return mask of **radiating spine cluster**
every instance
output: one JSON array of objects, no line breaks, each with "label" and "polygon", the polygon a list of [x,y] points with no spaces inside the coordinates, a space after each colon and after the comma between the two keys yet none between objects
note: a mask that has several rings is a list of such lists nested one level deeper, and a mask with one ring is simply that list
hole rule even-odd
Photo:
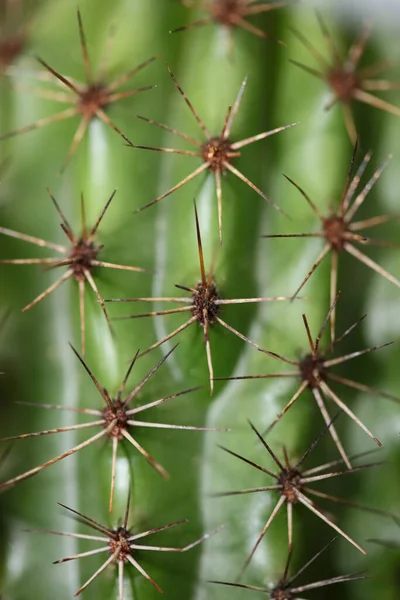
[{"label": "radiating spine cluster", "polygon": [[[333,93],[331,105],[341,103],[348,133],[353,143],[353,153],[343,191],[336,208],[326,215],[301,186],[285,174],[286,179],[301,193],[321,223],[317,232],[267,234],[264,238],[321,238],[325,246],[292,296],[226,298],[214,276],[216,260],[206,269],[198,214],[195,200],[193,236],[197,242],[200,276],[198,280],[174,284],[188,296],[104,298],[92,274],[98,267],[144,273],[145,268],[102,261],[103,247],[97,239],[99,226],[117,191],[112,193],[92,228],[87,227],[83,195],[81,199],[82,230],[79,236],[74,232],[53,194],[48,192],[61,220],[61,229],[68,239],[68,245],[63,245],[1,226],[0,234],[56,252],[59,256],[47,258],[0,258],[0,264],[41,265],[48,270],[64,268],[62,275],[21,310],[27,311],[71,278],[78,282],[81,352],[70,346],[101,396],[101,405],[95,409],[34,402],[31,407],[69,411],[94,420],[56,428],[4,437],[0,441],[8,443],[19,440],[93,428],[99,430],[84,441],[33,468],[0,483],[1,493],[103,438],[111,447],[111,469],[108,508],[112,511],[116,486],[118,447],[124,440],[139,453],[162,478],[169,479],[169,473],[136,439],[135,431],[140,428],[198,431],[222,431],[215,428],[136,419],[138,414],[200,389],[195,386],[142,403],[141,390],[178,346],[168,351],[130,391],[125,391],[133,368],[141,357],[156,349],[193,325],[202,328],[211,394],[216,380],[293,378],[300,381],[299,387],[264,433],[250,422],[250,427],[277,467],[275,472],[225,446],[222,450],[271,478],[274,484],[254,488],[215,492],[214,497],[270,492],[280,496],[243,564],[235,582],[214,580],[210,583],[261,592],[275,600],[296,600],[302,592],[328,585],[366,579],[364,571],[302,585],[293,584],[295,580],[332,542],[318,552],[293,576],[289,578],[290,561],[297,544],[293,530],[293,507],[301,504],[332,528],[363,554],[365,550],[311,499],[309,495],[398,520],[400,516],[372,507],[360,505],[313,488],[310,484],[380,466],[382,461],[355,466],[351,463],[372,451],[349,456],[335,428],[336,419],[344,412],[379,446],[383,444],[337,394],[335,384],[400,403],[399,397],[332,372],[332,368],[390,345],[390,342],[333,357],[336,348],[365,318],[360,318],[340,335],[336,334],[336,308],[340,307],[338,285],[338,257],[346,252],[399,288],[400,280],[355,246],[396,246],[364,236],[364,231],[398,218],[399,214],[372,216],[354,223],[354,216],[381,175],[385,165],[378,167],[365,183],[361,183],[373,154],[366,152],[357,168],[359,141],[351,110],[354,99],[400,116],[400,108],[374,97],[370,92],[394,89],[399,84],[372,78],[381,68],[378,64],[358,71],[370,31],[366,26],[350,50],[346,60],[342,59],[322,18],[318,15],[321,30],[333,54],[332,64],[298,31],[293,32],[314,56],[322,70],[318,71],[295,61],[300,67],[328,83]],[[151,118],[135,115],[140,119],[180,138],[196,148],[191,150],[137,144],[116,125],[107,112],[110,105],[156,86],[151,85],[128,91],[120,90],[135,74],[155,60],[156,55],[106,84],[106,56],[96,77],[93,73],[80,8],[76,13],[86,81],[81,83],[57,71],[42,58],[37,59],[61,90],[40,89],[39,96],[73,106],[55,115],[45,116],[32,124],[0,135],[1,141],[78,115],[80,121],[62,167],[62,173],[76,152],[92,120],[97,118],[118,133],[129,152],[132,148],[199,158],[203,163],[171,188],[143,206],[140,211],[156,204],[202,174],[210,174],[215,178],[217,209],[215,223],[223,253],[222,180],[230,172],[271,206],[290,218],[267,194],[232,163],[240,158],[242,148],[298,124],[292,123],[236,141],[231,140],[232,125],[239,109],[247,82],[244,78],[236,98],[226,111],[221,131],[216,136],[208,130],[169,66],[168,72],[176,89],[188,107],[204,135],[201,141]],[[313,338],[306,313],[303,320],[309,347],[297,360],[280,355],[271,348],[266,349],[226,322],[221,315],[226,305],[302,300],[298,294],[328,253],[331,257],[329,293],[330,307],[317,335]],[[184,313],[189,319],[147,348],[137,350],[116,393],[110,393],[102,384],[102,375],[94,373],[86,359],[85,284],[92,289],[114,337],[118,340],[118,326],[111,328],[111,321]],[[77,597],[111,565],[117,565],[118,600],[124,600],[124,569],[129,564],[159,592],[163,590],[137,559],[137,551],[186,552],[218,532],[208,532],[185,546],[147,545],[137,541],[184,523],[186,519],[136,532],[128,526],[132,501],[130,492],[119,527],[109,527],[63,504],[82,523],[95,531],[97,535],[41,530],[47,533],[102,543],[100,548],[78,553],[55,561],[62,563],[106,553],[107,558],[76,592]],[[282,461],[265,438],[306,390],[311,391],[325,423],[324,429],[298,459],[292,459],[284,446]],[[218,324],[252,348],[291,367],[291,371],[231,377],[215,377],[211,349],[211,331]],[[261,37],[270,36],[246,19],[289,6],[292,2],[258,2],[254,0],[212,0],[200,2],[182,0],[182,5],[204,9],[207,16],[174,29],[172,33],[212,23],[227,29],[230,35],[236,27]],[[287,510],[288,557],[280,582],[265,587],[239,583],[275,518],[285,505]],[[302,465],[327,433],[331,435],[341,458],[304,470]],[[181,305],[175,308],[115,317],[105,308],[107,303],[169,303]],[[23,28],[16,28],[14,38],[0,38],[0,67],[4,73],[24,46]],[[325,403],[331,401],[339,412],[333,419]],[[19,2],[4,1],[11,14]],[[323,347],[323,336],[328,328],[331,342]],[[1,463],[8,458],[9,446],[2,456]]]}]

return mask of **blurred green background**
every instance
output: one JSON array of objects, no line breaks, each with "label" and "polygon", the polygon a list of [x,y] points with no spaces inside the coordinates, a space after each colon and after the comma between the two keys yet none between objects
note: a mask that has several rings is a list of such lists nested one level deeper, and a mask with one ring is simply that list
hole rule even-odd
[{"label": "blurred green background", "polygon": [[[141,114],[200,139],[200,130],[169,77],[165,64],[169,64],[207,127],[217,134],[246,74],[249,80],[231,133],[234,141],[299,120],[299,126],[247,147],[235,165],[290,215],[291,221],[274,211],[262,198],[230,174],[223,180],[223,248],[217,254],[215,277],[224,298],[291,295],[319,251],[319,240],[265,240],[261,234],[314,231],[317,222],[302,196],[281,176],[284,172],[306,190],[323,212],[339,202],[352,151],[339,108],[324,112],[330,94],[325,85],[288,62],[291,58],[315,66],[312,59],[290,30],[296,28],[325,54],[327,50],[313,10],[302,4],[249,19],[286,46],[235,29],[231,52],[226,32],[214,24],[171,35],[168,31],[196,19],[202,12],[188,9],[175,0],[84,1],[79,2],[94,71],[100,64],[111,28],[113,41],[108,60],[107,82],[160,52],[160,57],[123,87],[127,90],[155,84],[157,88],[118,102],[107,112],[133,144],[189,148],[184,142],[134,117]],[[216,383],[214,396],[210,397],[202,331],[197,325],[174,339],[181,344],[140,395],[140,404],[200,384],[205,388],[146,414],[148,420],[232,429],[227,434],[138,429],[137,440],[172,474],[164,482],[129,445],[119,454],[114,512],[108,515],[111,448],[106,442],[98,442],[0,495],[0,588],[5,600],[70,598],[101,564],[98,556],[53,567],[52,561],[94,547],[68,538],[24,531],[31,528],[86,532],[56,504],[61,502],[115,528],[121,521],[131,477],[132,495],[131,522],[140,530],[188,517],[190,523],[153,539],[170,546],[181,546],[221,524],[226,527],[211,540],[186,555],[138,555],[138,560],[164,590],[164,598],[222,600],[260,594],[205,583],[207,579],[234,580],[275,502],[272,494],[215,499],[212,492],[270,484],[260,474],[219,450],[220,443],[269,468],[272,463],[246,423],[249,418],[262,431],[286,403],[296,387],[284,379]],[[63,176],[57,175],[79,121],[75,118],[1,142],[0,225],[64,244],[58,216],[44,189],[50,187],[74,229],[80,230],[80,192],[85,196],[88,222],[93,223],[114,188],[118,191],[99,229],[103,260],[144,267],[151,273],[94,272],[102,297],[176,296],[175,283],[194,286],[199,276],[192,198],[198,206],[206,263],[210,264],[218,244],[215,186],[211,177],[198,178],[156,206],[134,215],[134,211],[171,187],[199,165],[195,158],[128,148],[114,131],[95,120]],[[26,314],[19,311],[55,279],[55,274],[34,266],[1,265],[1,315],[8,315],[0,332],[0,436],[75,424],[75,414],[18,405],[14,401],[44,402],[76,407],[102,408],[100,396],[68,346],[69,341],[79,348],[78,286],[71,280]],[[38,55],[60,73],[84,81],[75,1],[23,2],[21,15],[12,0],[1,0],[1,37],[27,27],[27,45],[0,81],[0,131],[4,133],[59,111],[60,105],[33,94],[47,85],[38,79]],[[394,345],[346,364],[335,372],[399,396],[399,289],[348,256],[342,256],[339,274],[338,334],[367,312],[369,317],[340,345],[342,354],[389,341]],[[306,593],[312,598],[397,599],[400,593],[400,551],[368,542],[369,537],[400,542],[400,530],[391,519],[325,503],[339,524],[367,550],[366,558],[341,538],[301,577],[303,583],[367,568],[372,579]],[[400,512],[399,405],[378,397],[340,388],[341,397],[385,445],[375,458],[387,460],[384,466],[322,484],[317,488],[381,510]],[[313,333],[317,331],[329,305],[329,267],[321,265],[305,289],[306,301],[227,306],[221,318],[264,347],[294,359],[308,350],[301,314],[306,311]],[[183,322],[182,316],[115,322],[115,340],[110,335],[99,306],[89,289],[86,296],[87,362],[103,386],[116,393],[131,357]],[[399,211],[399,118],[359,104],[353,108],[360,141],[358,161],[369,148],[374,154],[366,178],[391,153],[395,156],[360,210],[360,218]],[[217,326],[210,332],[215,376],[267,373],[281,370],[281,365]],[[307,391],[267,438],[278,454],[284,444],[292,455],[300,456],[320,431],[324,421]],[[67,433],[16,442],[0,467],[2,482],[85,440],[84,434]],[[243,581],[253,585],[273,585],[282,574],[287,554],[287,525],[283,511],[262,543]],[[300,507],[295,507],[294,570],[332,538],[332,530]],[[363,61],[400,60],[398,29],[375,24]],[[371,449],[375,445],[344,415],[337,426],[349,454]],[[326,12],[322,13],[341,48],[346,50],[361,26]],[[85,599],[116,599],[116,571],[111,567],[82,594]],[[150,600],[159,595],[142,577],[126,567],[125,599]],[[53,256],[44,250],[1,235],[1,258]],[[127,390],[131,390],[167,350],[166,345],[137,361]],[[400,277],[398,247],[366,251],[395,276]],[[337,458],[331,439],[327,435],[307,461],[309,468]],[[149,305],[107,305],[111,316],[150,310]],[[399,242],[398,223],[377,227],[376,238]],[[381,96],[399,105],[399,91]],[[399,77],[398,64],[389,74]]]}]

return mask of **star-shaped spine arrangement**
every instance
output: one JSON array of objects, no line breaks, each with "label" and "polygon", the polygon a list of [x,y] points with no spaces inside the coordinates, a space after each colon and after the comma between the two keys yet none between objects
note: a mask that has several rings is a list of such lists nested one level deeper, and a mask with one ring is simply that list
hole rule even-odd
[{"label": "star-shaped spine arrangement", "polygon": [[82,229],[80,237],[75,234],[51,192],[47,190],[61,219],[61,227],[69,242],[68,247],[5,228],[0,226],[0,233],[56,252],[61,256],[53,258],[1,259],[0,264],[15,264],[24,265],[33,264],[46,266],[51,269],[62,267],[66,267],[64,273],[50,286],[29,304],[23,308],[23,312],[30,309],[59,287],[63,283],[71,278],[77,281],[79,289],[81,344],[83,354],[85,354],[85,311],[84,304],[85,286],[87,282],[94,292],[106,318],[109,325],[109,318],[102,297],[92,274],[93,269],[100,267],[135,272],[145,272],[143,268],[100,261],[97,257],[104,246],[96,243],[96,235],[100,224],[117,191],[114,190],[100,214],[95,224],[90,230],[87,228],[83,196],[81,198],[81,207]]},{"label": "star-shaped spine arrangement", "polygon": [[[331,388],[328,381],[341,384],[356,390],[385,398],[400,403],[400,398],[338,375],[331,371],[331,367],[338,365],[358,357],[388,346],[391,342],[357,351],[334,358],[329,358],[337,346],[365,317],[358,320],[338,337],[333,339],[330,345],[324,350],[320,350],[320,343],[329,320],[339,298],[337,295],[314,341],[313,340],[306,315],[302,315],[311,352],[305,355],[299,360],[292,360],[258,346],[259,350],[285,363],[296,367],[295,371],[280,372],[271,374],[251,375],[216,379],[237,379],[300,378],[301,384],[283,410],[269,427],[267,431],[272,429],[300,396],[305,389],[310,388],[327,426],[332,422],[325,404],[324,397],[330,399],[381,447],[381,443]],[[329,430],[333,440],[343,460],[349,469],[351,469],[351,463],[341,443],[335,427],[331,423]]]},{"label": "star-shaped spine arrangement", "polygon": [[[355,174],[353,172],[358,143],[355,143],[350,166],[343,191],[337,211],[332,211],[326,217],[322,215],[317,206],[300,186],[289,178],[285,176],[301,193],[321,223],[321,231],[310,233],[284,234],[267,235],[262,237],[271,238],[286,238],[319,237],[325,242],[322,250],[309,271],[293,295],[296,296],[326,256],[331,253],[330,301],[333,302],[337,292],[338,266],[339,255],[345,251],[374,271],[400,288],[400,281],[356,247],[354,244],[360,243],[371,246],[391,246],[392,244],[366,237],[358,232],[399,218],[400,214],[386,215],[381,215],[354,222],[354,216],[381,175],[385,164],[376,169],[372,176],[358,192],[360,181],[371,158],[370,151],[366,154]],[[332,314],[331,327],[332,341],[335,323],[335,310]]]},{"label": "star-shaped spine arrangement", "polygon": [[278,584],[273,587],[262,587],[237,583],[238,582],[211,581],[211,583],[256,591],[264,593],[273,600],[303,600],[297,595],[308,590],[324,587],[335,584],[366,579],[365,571],[358,572],[351,574],[339,576],[302,585],[293,585],[294,581],[331,545],[336,538],[334,538],[328,543],[322,549],[310,558],[305,565],[298,570],[292,577],[288,578],[288,575],[292,553],[289,553],[284,572]]},{"label": "star-shaped spine arrangement", "polygon": [[352,111],[353,102],[357,101],[400,117],[400,108],[376,96],[372,92],[384,92],[400,88],[400,81],[392,81],[388,79],[375,78],[376,76],[387,70],[392,64],[389,60],[379,62],[360,68],[360,63],[365,52],[367,42],[371,32],[371,24],[366,24],[359,35],[348,50],[347,56],[343,57],[321,16],[317,13],[319,23],[324,39],[331,54],[330,61],[298,30],[293,30],[296,36],[307,49],[318,64],[320,70],[311,67],[294,60],[292,62],[310,74],[327,83],[331,90],[333,95],[325,109],[328,110],[339,102],[343,112],[346,128],[351,141],[355,143],[357,138],[357,134]]},{"label": "star-shaped spine arrangement", "polygon": [[42,118],[31,124],[0,136],[0,141],[17,135],[26,133],[53,123],[63,121],[76,116],[80,116],[80,122],[74,136],[66,157],[60,170],[63,172],[76,151],[86,132],[92,120],[96,117],[116,131],[127,143],[131,143],[108,115],[106,109],[113,104],[121,100],[150,89],[155,86],[147,86],[133,90],[121,91],[121,87],[126,83],[139,71],[155,60],[156,56],[149,59],[127,72],[121,75],[109,83],[105,83],[105,58],[96,78],[94,75],[88,53],[81,15],[79,8],[77,13],[80,41],[83,57],[83,63],[86,79],[84,84],[58,72],[42,59],[38,58],[39,63],[46,69],[45,78],[49,73],[54,76],[64,91],[44,89],[36,91],[37,95],[53,101],[73,105],[68,108],[51,116]]},{"label": "star-shaped spine arrangement", "polygon": [[79,414],[96,417],[95,421],[59,428],[13,436],[1,439],[0,442],[5,442],[64,432],[98,427],[100,431],[73,448],[18,476],[0,484],[0,493],[40,472],[45,468],[73,454],[95,442],[100,438],[107,437],[112,443],[112,454],[111,485],[109,506],[110,512],[112,509],[115,483],[118,446],[123,439],[127,440],[163,478],[168,478],[169,474],[139,443],[135,438],[135,429],[140,427],[182,430],[211,431],[215,429],[192,426],[170,424],[137,420],[136,415],[144,411],[161,405],[173,399],[199,389],[192,388],[140,405],[130,407],[146,383],[157,371],[176,347],[165,355],[155,366],[134,388],[124,400],[122,398],[128,378],[140,352],[137,352],[130,365],[116,396],[112,397],[106,388],[102,387],[83,359],[76,350],[72,348],[75,354],[91,378],[105,403],[105,407],[97,410],[90,408],[77,408],[47,404],[31,403],[23,403],[26,405],[49,409],[73,411]]},{"label": "star-shaped spine arrangement", "polygon": [[[308,495],[346,505],[380,515],[392,517],[390,513],[356,504],[309,487],[310,484],[335,477],[350,474],[368,468],[381,465],[383,462],[376,462],[355,467],[349,470],[329,470],[344,462],[340,459],[304,471],[300,470],[304,462],[323,437],[331,424],[323,430],[297,462],[290,462],[286,448],[283,449],[284,461],[280,460],[254,426],[250,423],[252,429],[277,466],[279,471],[275,473],[259,464],[252,461],[239,454],[221,446],[226,452],[276,480],[274,484],[255,488],[219,493],[214,495],[219,497],[276,491],[280,497],[259,536],[237,579],[239,580],[250,563],[258,547],[281,508],[286,505],[287,511],[288,545],[291,552],[293,545],[293,506],[300,503],[312,512],[336,531],[362,553],[366,554],[365,550],[332,521],[314,501],[310,499]],[[356,459],[370,452],[366,452],[352,457]]]},{"label": "star-shaped spine arrangement", "polygon": [[176,284],[174,286],[190,293],[190,297],[140,298],[108,299],[104,302],[164,302],[181,303],[186,306],[163,311],[157,311],[115,318],[120,320],[159,316],[191,311],[192,316],[182,325],[154,344],[140,355],[141,356],[158,347],[193,324],[197,323],[203,328],[210,382],[210,389],[212,394],[214,377],[210,343],[210,328],[217,323],[242,339],[254,345],[249,339],[220,318],[221,308],[225,305],[234,304],[257,303],[271,301],[289,300],[289,297],[283,297],[228,299],[222,299],[214,279],[213,267],[206,274],[201,237],[197,211],[195,205],[195,218],[201,280],[193,288]]},{"label": "star-shaped spine arrangement", "polygon": [[77,520],[101,535],[93,535],[43,530],[39,530],[39,532],[71,537],[103,543],[102,547],[54,561],[54,565],[88,557],[97,554],[108,553],[109,557],[81,587],[73,596],[78,596],[110,565],[118,565],[118,600],[124,600],[124,566],[130,564],[160,593],[164,592],[144,569],[137,560],[137,554],[148,551],[163,552],[185,552],[193,548],[213,535],[216,531],[204,535],[188,545],[181,547],[168,547],[156,545],[142,545],[138,540],[166,530],[188,522],[186,519],[137,533],[133,533],[128,527],[130,503],[129,497],[122,525],[115,529],[110,528],[75,510],[59,503],[65,509],[77,516]]},{"label": "star-shaped spine arrangement", "polygon": [[221,133],[217,136],[212,136],[195,110],[169,67],[168,68],[169,73],[176,87],[196,120],[204,135],[206,141],[199,141],[187,135],[156,121],[138,115],[138,118],[163,129],[187,141],[196,147],[195,151],[137,145],[130,144],[135,148],[177,154],[201,158],[203,163],[185,178],[170,189],[138,210],[142,210],[159,202],[204,172],[211,171],[215,176],[218,210],[218,218],[220,238],[222,243],[222,178],[228,171],[244,182],[260,196],[276,209],[282,212],[280,208],[271,200],[252,182],[232,164],[232,160],[241,156],[241,148],[289,128],[298,123],[283,126],[236,142],[231,142],[230,135],[234,119],[238,112],[247,81],[247,76],[243,81],[234,105],[229,106]]},{"label": "star-shaped spine arrangement", "polygon": [[241,28],[259,37],[267,37],[266,33],[252,24],[246,18],[288,6],[289,1],[258,2],[258,0],[204,0],[200,1],[186,0],[181,0],[183,5],[189,8],[195,7],[199,7],[210,16],[199,19],[184,26],[179,27],[170,32],[173,33],[197,27],[214,23],[225,27],[230,31],[235,28]]}]

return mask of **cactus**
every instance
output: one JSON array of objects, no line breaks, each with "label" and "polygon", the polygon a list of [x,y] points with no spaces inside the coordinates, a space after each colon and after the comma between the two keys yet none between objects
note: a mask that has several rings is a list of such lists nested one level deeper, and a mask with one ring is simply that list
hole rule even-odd
[{"label": "cactus", "polygon": [[[0,237],[1,241],[0,386],[0,597],[5,600],[68,598],[79,592],[86,599],[150,600],[159,597],[197,600],[247,596],[289,599],[295,595],[392,600],[398,597],[399,445],[400,275],[398,253],[399,84],[393,65],[400,55],[395,33],[378,24],[368,30],[325,11],[319,16],[301,2],[197,2],[173,0],[98,1],[66,2],[4,0],[0,1]],[[363,75],[343,81],[339,55],[350,56]],[[344,227],[342,217],[354,198],[360,225]],[[328,255],[303,287],[299,288],[324,244]],[[302,490],[310,478],[318,482],[316,497]],[[328,521],[347,536],[333,541]],[[288,508],[269,521],[273,509],[286,503]],[[319,515],[306,510],[315,499]],[[61,285],[41,298],[59,277]],[[260,490],[227,497],[229,491]],[[179,336],[158,343],[179,328]],[[65,233],[73,246],[64,251]],[[267,522],[268,530],[252,552]],[[372,454],[354,463],[352,456]],[[324,322],[322,340],[315,339]]]}]

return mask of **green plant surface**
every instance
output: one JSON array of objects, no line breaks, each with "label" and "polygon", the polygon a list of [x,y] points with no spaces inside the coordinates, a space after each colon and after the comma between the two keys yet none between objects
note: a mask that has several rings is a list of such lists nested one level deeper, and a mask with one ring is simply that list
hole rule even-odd
[{"label": "green plant surface", "polygon": [[[58,174],[79,121],[75,118],[0,142],[0,159],[9,158],[1,176],[0,201],[1,226],[64,244],[60,220],[45,190],[50,188],[74,229],[80,230],[80,195],[84,194],[88,224],[93,224],[114,189],[118,190],[99,228],[102,260],[147,268],[145,274],[98,269],[93,272],[103,298],[181,296],[174,284],[195,287],[200,275],[193,204],[196,200],[207,271],[215,263],[214,277],[223,298],[292,295],[320,250],[320,239],[264,239],[265,234],[315,231],[318,224],[314,214],[283,173],[300,185],[323,211],[339,203],[352,151],[339,108],[323,111],[329,97],[325,85],[288,61],[313,62],[291,31],[295,28],[320,48],[324,42],[313,11],[301,4],[250,19],[286,46],[235,29],[232,51],[225,31],[214,24],[169,35],[169,30],[196,19],[201,13],[172,0],[103,1],[84,0],[79,4],[94,70],[100,65],[111,27],[113,41],[107,65],[110,80],[155,55],[160,56],[123,87],[124,91],[154,84],[156,88],[117,102],[107,113],[134,145],[193,149],[185,142],[135,117],[141,114],[201,140],[202,133],[167,72],[167,63],[209,130],[217,135],[246,75],[247,85],[231,132],[234,141],[296,122],[292,128],[245,147],[235,165],[291,217],[280,214],[230,172],[223,179],[223,245],[219,244],[214,176],[200,176],[152,208],[134,212],[177,183],[200,164],[197,158],[131,148],[107,126],[95,119],[64,174]],[[203,329],[196,324],[136,362],[127,385],[128,393],[178,341],[179,345],[138,395],[140,405],[200,385],[199,389],[143,414],[143,420],[230,430],[207,432],[138,428],[136,438],[171,475],[164,481],[125,440],[120,445],[113,512],[108,512],[112,445],[104,438],[0,495],[0,594],[3,600],[69,599],[101,564],[99,555],[55,566],[52,561],[94,548],[89,541],[25,530],[39,529],[89,533],[56,502],[61,502],[106,525],[119,527],[131,489],[130,521],[138,532],[186,518],[190,522],[153,538],[161,545],[182,546],[223,525],[213,537],[186,554],[138,553],[136,558],[162,588],[166,599],[221,600],[264,595],[208,583],[210,579],[234,581],[275,503],[273,494],[215,498],[217,492],[269,484],[260,473],[219,449],[220,444],[270,469],[274,466],[247,423],[249,419],[263,432],[297,389],[290,379],[216,381],[214,395],[210,395]],[[67,343],[80,350],[78,285],[71,280],[26,313],[19,311],[57,278],[56,273],[33,266],[1,265],[1,315],[10,312],[0,331],[0,437],[70,425],[86,420],[75,413],[20,405],[15,402],[62,404],[69,407],[101,409],[103,400]],[[338,374],[399,396],[399,289],[347,255],[340,257],[337,333],[344,330],[365,313],[369,316],[339,346],[342,354],[391,341],[392,345],[339,366]],[[32,94],[39,88],[37,55],[63,74],[82,80],[83,70],[74,2],[66,0],[24,4],[29,31],[29,45],[0,85],[0,132],[8,132],[59,110],[59,104]],[[372,579],[311,591],[311,598],[397,599],[399,551],[367,541],[400,539],[400,530],[390,518],[326,503],[328,514],[368,552],[366,558],[346,541],[338,538],[301,579],[306,582],[366,569]],[[315,335],[329,308],[329,263],[320,266],[295,301],[225,306],[221,317],[260,346],[295,360],[309,348],[301,314],[306,313]],[[367,460],[387,460],[383,466],[336,478],[320,488],[350,501],[399,514],[399,405],[388,400],[340,386],[340,396],[383,443],[383,449]],[[184,322],[182,315],[114,321],[112,336],[94,294],[86,288],[86,362],[102,386],[115,395],[133,357]],[[366,178],[392,153],[394,157],[361,208],[359,219],[398,211],[399,119],[372,108],[358,105],[354,115],[360,136],[359,160],[370,147],[374,153]],[[215,377],[226,377],[282,371],[284,366],[216,324],[210,335]],[[284,445],[291,456],[301,456],[325,425],[307,390],[266,438],[280,456]],[[0,467],[1,483],[75,446],[96,431],[85,430],[16,441]],[[255,586],[273,585],[281,577],[287,557],[287,524],[283,510],[258,550],[242,581]],[[294,509],[294,554],[291,568],[300,567],[335,534],[301,506]],[[375,27],[365,61],[400,57],[397,33]],[[336,425],[348,454],[375,449],[374,443],[344,414]],[[85,600],[117,598],[117,570],[111,567],[81,594]],[[127,564],[124,599],[153,600],[159,593]],[[0,259],[51,256],[45,250],[2,235]],[[397,246],[366,250],[395,277],[400,276]],[[337,449],[326,434],[306,462],[310,467],[337,459]],[[106,304],[111,317],[173,307],[159,303]],[[323,13],[333,33],[346,48],[356,34],[349,23]],[[398,242],[398,221],[377,227],[376,238]],[[387,97],[398,104],[396,91]]]}]

